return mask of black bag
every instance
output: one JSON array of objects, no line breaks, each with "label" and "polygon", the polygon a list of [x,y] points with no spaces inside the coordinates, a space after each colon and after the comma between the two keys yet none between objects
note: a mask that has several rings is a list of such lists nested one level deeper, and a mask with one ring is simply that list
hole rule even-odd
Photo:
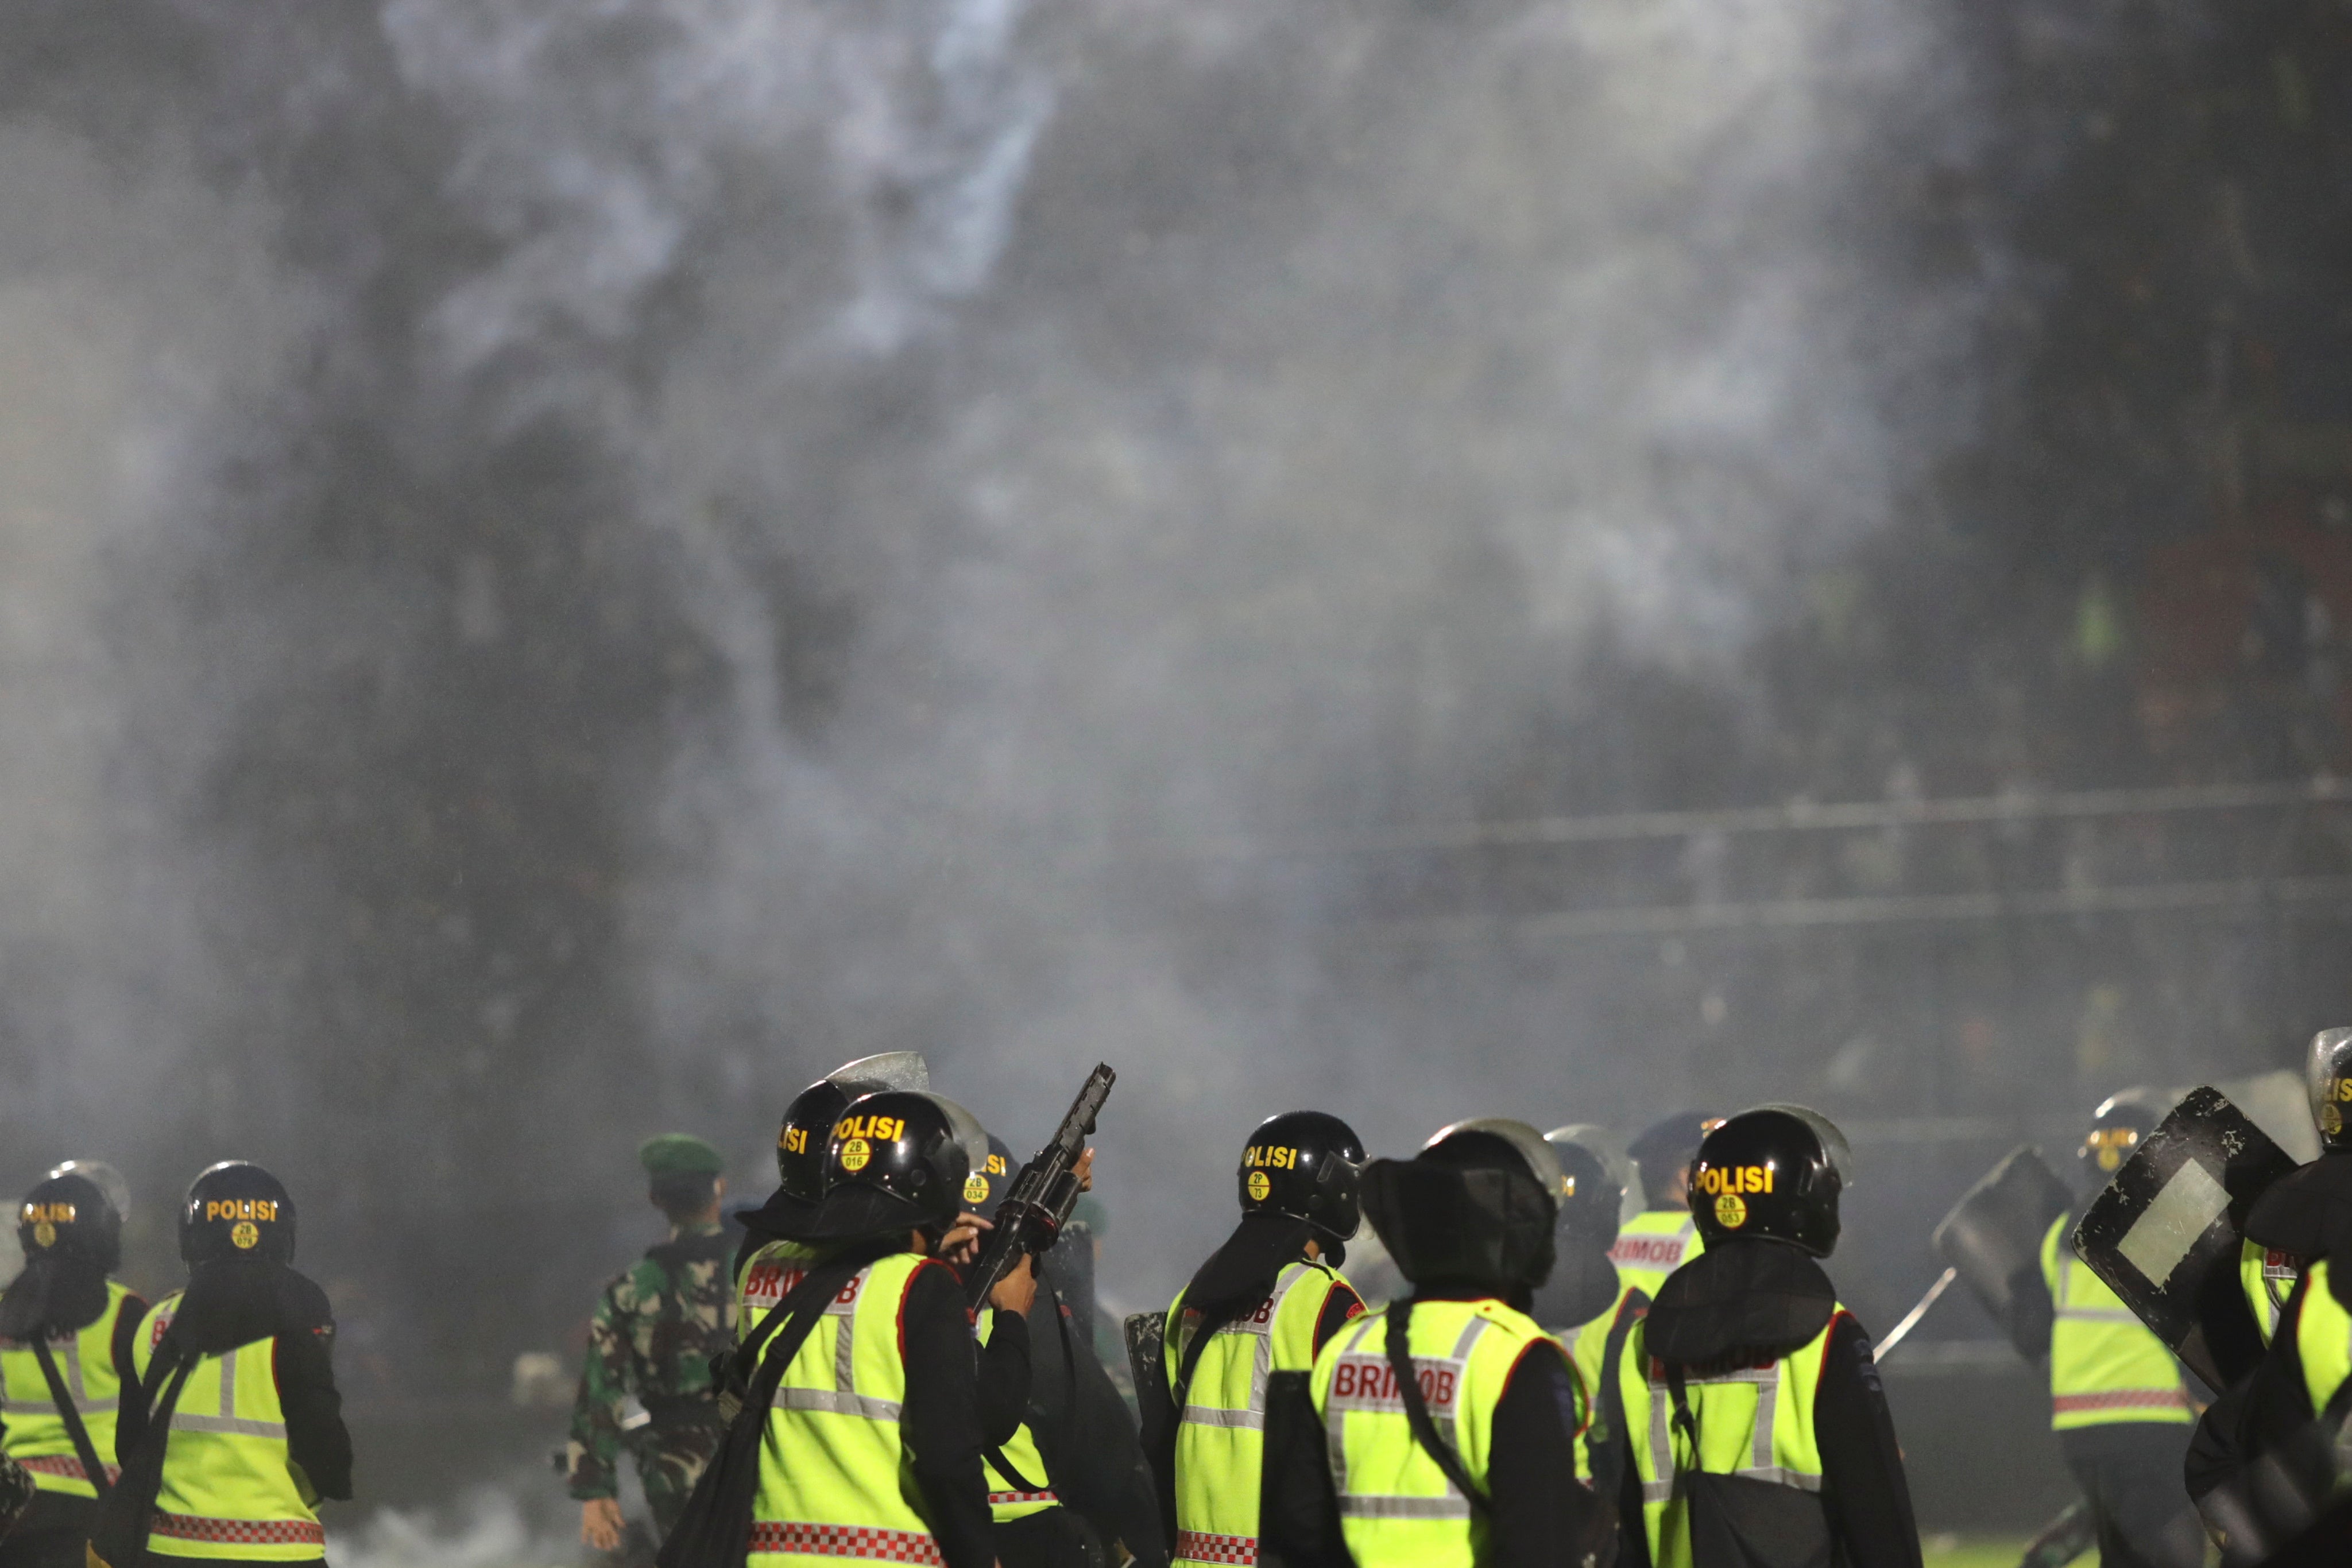
[{"label": "black bag", "polygon": [[877,1257],[871,1249],[863,1249],[817,1265],[782,1300],[753,1336],[731,1357],[730,1392],[740,1389],[740,1399],[717,1452],[701,1474],[685,1509],[656,1558],[659,1568],[741,1568],[747,1556],[768,1416],[782,1376],[841,1288]]},{"label": "black bag", "polygon": [[[1833,1546],[1826,1511],[1819,1494],[1751,1477],[1694,1470],[1676,1479],[1685,1496],[1694,1568],[1832,1568]],[[1697,1450],[1697,1427],[1687,1401],[1683,1368],[1671,1365],[1666,1372],[1675,1422]]]},{"label": "black bag", "polygon": [[184,1351],[174,1334],[167,1330],[150,1365],[148,1386],[161,1388],[135,1448],[126,1458],[117,1482],[100,1498],[88,1550],[92,1568],[161,1568],[162,1560],[150,1553],[146,1544],[169,1442],[170,1427],[184,1388],[200,1358]]}]

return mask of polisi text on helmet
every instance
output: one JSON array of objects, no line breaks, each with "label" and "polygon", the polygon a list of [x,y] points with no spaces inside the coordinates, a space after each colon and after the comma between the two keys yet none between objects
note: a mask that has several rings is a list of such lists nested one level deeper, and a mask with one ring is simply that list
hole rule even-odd
[{"label": "polisi text on helmet", "polygon": [[271,1199],[223,1199],[207,1201],[203,1218],[207,1222],[222,1219],[272,1222],[278,1218],[278,1202]]},{"label": "polisi text on helmet", "polygon": [[76,1206],[69,1203],[28,1203],[22,1206],[20,1224],[69,1224],[74,1222],[77,1213]]},{"label": "polisi text on helmet", "polygon": [[1293,1169],[1297,1168],[1298,1152],[1296,1147],[1282,1147],[1254,1145],[1245,1150],[1243,1165],[1246,1168],[1272,1168]]},{"label": "polisi text on helmet", "polygon": [[1696,1186],[1711,1196],[1734,1195],[1773,1192],[1776,1172],[1772,1165],[1746,1165],[1733,1167],[1700,1167],[1696,1174]]},{"label": "polisi text on helmet", "polygon": [[834,1139],[865,1139],[887,1143],[895,1142],[905,1135],[906,1124],[904,1118],[884,1115],[867,1114],[844,1118],[835,1124],[833,1133]]}]

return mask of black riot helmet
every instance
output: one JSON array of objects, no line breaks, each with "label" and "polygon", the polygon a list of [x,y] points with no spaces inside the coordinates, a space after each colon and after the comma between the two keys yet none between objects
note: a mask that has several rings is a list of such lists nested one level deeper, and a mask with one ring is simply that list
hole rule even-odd
[{"label": "black riot helmet", "polygon": [[1364,1209],[1403,1275],[1416,1284],[1444,1281],[1511,1291],[1539,1285],[1549,1274],[1555,1257],[1553,1229],[1566,1178],[1552,1150],[1536,1130],[1523,1123],[1499,1118],[1457,1122],[1437,1133],[1412,1161],[1375,1160],[1365,1170]]},{"label": "black riot helmet", "polygon": [[111,1199],[90,1176],[61,1169],[33,1187],[20,1205],[17,1237],[26,1260],[47,1254],[76,1259],[110,1272],[120,1266],[122,1217]]},{"label": "black riot helmet", "polygon": [[1352,1239],[1359,1228],[1361,1212],[1360,1180],[1366,1155],[1360,1141],[1346,1122],[1321,1112],[1299,1111],[1278,1114],[1265,1121],[1251,1134],[1236,1172],[1239,1197],[1244,1215],[1274,1214],[1307,1220],[1327,1249]]},{"label": "black riot helmet", "polygon": [[295,1250],[297,1213],[284,1185],[264,1168],[249,1162],[227,1161],[209,1167],[192,1182],[183,1204],[178,1226],[182,1259],[193,1265],[229,1260],[260,1260],[290,1265]]},{"label": "black riot helmet", "polygon": [[1611,1160],[1606,1130],[1588,1125],[1569,1125],[1544,1134],[1563,1172],[1565,1186],[1556,1228],[1561,1248],[1589,1247],[1606,1251],[1617,1239],[1627,1176],[1621,1166]]},{"label": "black riot helmet", "polygon": [[2127,1090],[2108,1098],[2096,1108],[2077,1155],[2087,1190],[2095,1193],[2109,1183],[2136,1149],[2161,1122],[2168,1109],[2152,1091]]},{"label": "black riot helmet", "polygon": [[988,1153],[983,1163],[968,1173],[962,1188],[962,1207],[992,1220],[1010,1187],[1016,1167],[1009,1146],[992,1133],[986,1134]]},{"label": "black riot helmet", "polygon": [[831,1129],[855,1099],[887,1090],[928,1091],[928,1064],[919,1052],[901,1051],[878,1054],[849,1061],[800,1092],[788,1107],[780,1126],[776,1152],[780,1185],[788,1197],[812,1205],[823,1196],[823,1174]]},{"label": "black riot helmet", "polygon": [[2352,1028],[2336,1028],[2318,1031],[2311,1041],[2306,1061],[2306,1086],[2324,1155],[2352,1152],[2352,1129],[2346,1124],[2352,1120]]},{"label": "black riot helmet", "polygon": [[1696,1109],[1675,1113],[1651,1124],[1633,1139],[1626,1153],[1636,1165],[1647,1209],[1675,1208],[1681,1200],[1675,1189],[1676,1178],[1685,1174],[1707,1132],[1719,1124]]},{"label": "black riot helmet", "polygon": [[847,1239],[945,1225],[962,1207],[965,1184],[975,1166],[984,1168],[988,1155],[987,1136],[969,1113],[942,1096],[915,1091],[884,1091],[855,1101],[833,1124],[824,1164],[825,1196],[806,1235],[813,1239]]},{"label": "black riot helmet", "polygon": [[1691,1166],[1689,1204],[1697,1229],[1709,1249],[1734,1239],[1762,1238],[1791,1242],[1819,1259],[1831,1255],[1840,1235],[1839,1197],[1849,1179],[1852,1157],[1843,1135],[1828,1119],[1804,1106],[1770,1104],[1736,1114],[1706,1134]]}]

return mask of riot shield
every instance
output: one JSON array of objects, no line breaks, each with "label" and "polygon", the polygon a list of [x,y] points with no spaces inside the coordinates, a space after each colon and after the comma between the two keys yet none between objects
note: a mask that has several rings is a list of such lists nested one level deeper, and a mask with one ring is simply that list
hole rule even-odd
[{"label": "riot shield", "polygon": [[2217,1391],[2251,1369],[2263,1355],[2260,1336],[2240,1289],[2237,1273],[2245,1217],[2261,1192],[2295,1168],[2295,1162],[2218,1090],[2209,1086],[2191,1091],[2135,1151],[2085,1213],[2071,1240],[2075,1252],[2198,1377]]},{"label": "riot shield", "polygon": [[[2072,1193],[2035,1147],[2020,1146],[1960,1198],[1930,1236],[1933,1250],[1950,1267],[2029,1361],[2036,1358],[2048,1348],[2025,1328],[2017,1312],[2017,1286],[2022,1278],[2040,1289],[2039,1250],[2051,1226],[2068,1207]],[[2046,1323],[2039,1338],[2046,1341]]]}]

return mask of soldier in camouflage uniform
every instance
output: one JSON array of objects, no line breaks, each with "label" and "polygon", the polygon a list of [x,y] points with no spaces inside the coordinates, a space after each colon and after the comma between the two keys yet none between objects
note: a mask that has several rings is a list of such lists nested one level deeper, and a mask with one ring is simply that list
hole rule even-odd
[{"label": "soldier in camouflage uniform", "polygon": [[[671,1236],[607,1286],[593,1312],[567,1452],[570,1494],[583,1502],[582,1540],[596,1551],[614,1551],[622,1541],[616,1461],[624,1443],[634,1450],[658,1540],[675,1524],[722,1433],[709,1372],[711,1355],[733,1348],[735,1310],[728,1268],[733,1246],[719,1222],[723,1160],[712,1145],[682,1134],[650,1138],[639,1151],[651,1184],[650,1199],[671,1219]],[[624,1399],[634,1394],[648,1417],[625,1434]]]}]

